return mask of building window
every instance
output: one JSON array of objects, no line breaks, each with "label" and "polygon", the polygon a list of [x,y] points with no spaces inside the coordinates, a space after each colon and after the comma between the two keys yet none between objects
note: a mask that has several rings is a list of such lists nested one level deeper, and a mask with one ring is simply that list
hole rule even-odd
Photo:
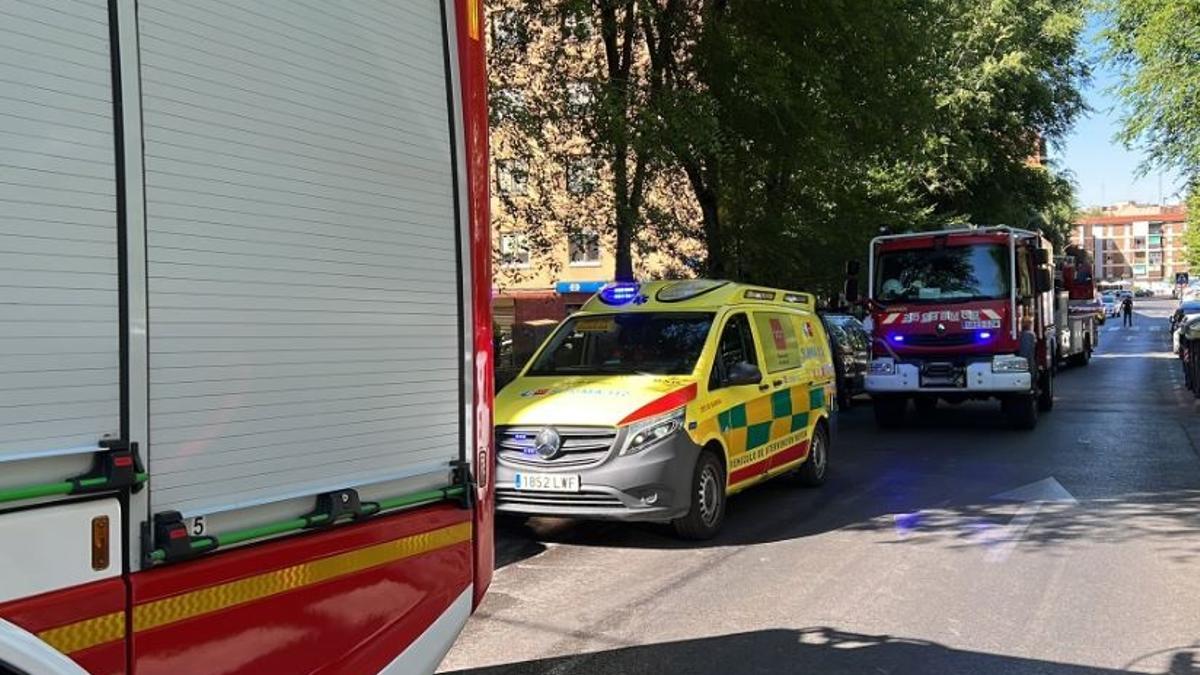
[{"label": "building window", "polygon": [[1161,251],[1149,253],[1148,263],[1152,267],[1161,266],[1163,261],[1163,255]]},{"label": "building window", "polygon": [[573,194],[585,194],[594,191],[599,185],[599,162],[596,158],[588,157],[576,157],[568,161],[566,179],[568,191]]},{"label": "building window", "polygon": [[497,185],[498,192],[502,195],[523,195],[527,192],[528,176],[528,162],[523,159],[507,159],[496,161]]},{"label": "building window", "polygon": [[501,233],[500,238],[500,262],[502,266],[523,268],[530,267],[530,254],[528,236],[522,233]]},{"label": "building window", "polygon": [[590,85],[586,82],[580,81],[572,81],[567,83],[566,89],[568,110],[576,115],[586,111],[592,103],[594,99]]},{"label": "building window", "polygon": [[574,266],[596,266],[600,264],[600,246],[598,233],[591,231],[571,233],[568,238],[569,244],[569,265]]}]

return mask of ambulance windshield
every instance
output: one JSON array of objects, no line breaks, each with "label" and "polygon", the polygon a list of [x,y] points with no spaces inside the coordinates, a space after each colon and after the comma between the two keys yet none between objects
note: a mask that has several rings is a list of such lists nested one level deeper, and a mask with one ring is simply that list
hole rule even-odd
[{"label": "ambulance windshield", "polygon": [[1007,298],[1010,292],[1008,257],[1009,250],[1006,246],[994,244],[977,244],[973,245],[891,251],[880,253],[876,264],[875,299],[885,302],[906,302],[910,303],[985,300]]},{"label": "ambulance windshield", "polygon": [[635,374],[668,375],[687,375],[692,373],[703,348],[714,317],[713,313],[669,313],[631,312],[574,317],[567,320],[553,335],[528,372],[529,376]]}]

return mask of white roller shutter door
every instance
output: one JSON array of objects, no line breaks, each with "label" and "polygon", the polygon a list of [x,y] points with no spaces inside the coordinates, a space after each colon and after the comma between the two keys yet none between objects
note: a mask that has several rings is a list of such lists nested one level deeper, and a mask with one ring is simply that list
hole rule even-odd
[{"label": "white roller shutter door", "polygon": [[114,131],[107,3],[103,0],[0,2],[0,460],[90,451],[104,435],[116,437],[120,431],[118,263]]},{"label": "white roller shutter door", "polygon": [[459,275],[450,129],[440,7],[436,1],[320,0],[223,1],[142,0],[139,5],[147,201],[152,509],[204,513],[400,476],[445,469],[460,453]]}]

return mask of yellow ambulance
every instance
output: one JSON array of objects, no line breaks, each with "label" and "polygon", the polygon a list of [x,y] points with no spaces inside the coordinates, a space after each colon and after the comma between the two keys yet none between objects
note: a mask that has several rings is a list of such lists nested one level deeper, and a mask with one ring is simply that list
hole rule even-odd
[{"label": "yellow ambulance", "polygon": [[680,537],[699,539],[713,537],[723,524],[726,496],[773,477],[788,474],[807,486],[824,482],[835,425],[835,374],[828,341],[812,295],[714,280],[610,284],[559,326],[521,372],[497,397],[497,510],[503,513],[672,523]]}]

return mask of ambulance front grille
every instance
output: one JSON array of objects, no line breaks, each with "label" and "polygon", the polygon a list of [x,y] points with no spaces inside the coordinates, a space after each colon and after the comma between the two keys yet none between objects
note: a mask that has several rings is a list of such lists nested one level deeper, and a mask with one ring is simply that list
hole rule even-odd
[{"label": "ambulance front grille", "polygon": [[608,455],[616,438],[616,429],[609,427],[556,427],[562,442],[560,454],[552,459],[545,459],[534,452],[534,439],[544,427],[510,427],[497,429],[498,458],[503,462],[516,465],[536,467],[582,467],[599,463]]},{"label": "ambulance front grille", "polygon": [[556,493],[545,493],[527,492],[504,488],[497,488],[496,495],[497,503],[518,506],[532,506],[558,508],[620,508],[624,506],[622,502],[616,496],[602,492]]}]

